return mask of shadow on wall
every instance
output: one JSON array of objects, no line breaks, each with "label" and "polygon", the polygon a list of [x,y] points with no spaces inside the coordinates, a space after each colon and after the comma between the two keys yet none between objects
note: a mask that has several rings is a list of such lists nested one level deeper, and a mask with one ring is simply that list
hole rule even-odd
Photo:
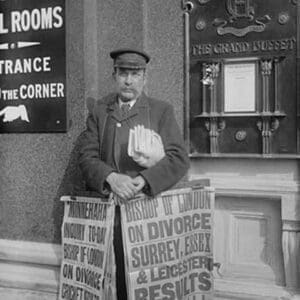
[{"label": "shadow on wall", "polygon": [[53,243],[61,243],[61,228],[64,212],[64,207],[63,202],[60,201],[61,196],[66,195],[75,195],[77,190],[84,190],[84,183],[79,167],[78,163],[79,153],[79,143],[82,132],[78,137],[71,152],[67,167],[64,173],[63,179],[58,188],[54,201],[54,205],[53,209],[52,216],[54,224],[54,238]]},{"label": "shadow on wall", "polygon": [[[69,158],[68,164],[66,169],[61,183],[58,188],[54,201],[54,205],[52,213],[52,216],[54,224],[54,232],[53,243],[61,243],[61,227],[63,219],[64,211],[64,204],[60,200],[61,197],[65,195],[76,196],[97,196],[96,193],[86,192],[85,184],[84,180],[78,164],[79,158],[79,153],[81,137],[83,133],[83,131],[77,138],[75,142]],[[86,105],[89,112],[93,109],[96,100],[92,98],[88,98],[86,101]]]},{"label": "shadow on wall", "polygon": [[[296,206],[296,215],[298,220],[300,221],[300,201],[297,201]],[[299,267],[300,269],[300,265],[299,263]],[[300,270],[299,271],[300,273]]]}]

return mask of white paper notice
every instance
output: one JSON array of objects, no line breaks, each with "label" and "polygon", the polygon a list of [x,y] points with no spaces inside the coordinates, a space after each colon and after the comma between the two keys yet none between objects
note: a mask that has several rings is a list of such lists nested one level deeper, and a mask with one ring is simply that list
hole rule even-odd
[{"label": "white paper notice", "polygon": [[225,64],[224,69],[224,87],[225,91],[224,108],[225,112],[255,112],[255,63],[243,63],[239,64],[233,63],[231,64]]}]

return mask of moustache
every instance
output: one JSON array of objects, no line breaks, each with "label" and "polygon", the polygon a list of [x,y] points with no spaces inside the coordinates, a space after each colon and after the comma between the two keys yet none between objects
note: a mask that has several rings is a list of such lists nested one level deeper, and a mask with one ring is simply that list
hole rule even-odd
[{"label": "moustache", "polygon": [[124,88],[120,90],[123,92],[136,92],[136,90],[131,88]]}]

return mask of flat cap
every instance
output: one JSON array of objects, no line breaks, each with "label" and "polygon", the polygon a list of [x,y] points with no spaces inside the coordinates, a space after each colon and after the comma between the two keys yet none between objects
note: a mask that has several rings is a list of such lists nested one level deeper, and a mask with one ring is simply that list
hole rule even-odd
[{"label": "flat cap", "polygon": [[131,69],[142,69],[146,68],[146,64],[150,61],[150,56],[146,53],[142,51],[134,49],[126,48],[123,49],[120,49],[110,52],[110,57],[115,60],[114,61],[114,67],[126,68]]}]

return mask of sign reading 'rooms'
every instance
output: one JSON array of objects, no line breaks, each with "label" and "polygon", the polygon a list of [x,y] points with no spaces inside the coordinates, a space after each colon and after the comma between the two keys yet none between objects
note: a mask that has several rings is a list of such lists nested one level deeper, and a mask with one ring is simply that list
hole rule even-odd
[{"label": "sign reading 'rooms'", "polygon": [[65,31],[65,0],[32,0],[28,1],[16,0],[2,0],[0,4],[0,119],[0,133],[23,132],[66,132],[66,78]]}]

